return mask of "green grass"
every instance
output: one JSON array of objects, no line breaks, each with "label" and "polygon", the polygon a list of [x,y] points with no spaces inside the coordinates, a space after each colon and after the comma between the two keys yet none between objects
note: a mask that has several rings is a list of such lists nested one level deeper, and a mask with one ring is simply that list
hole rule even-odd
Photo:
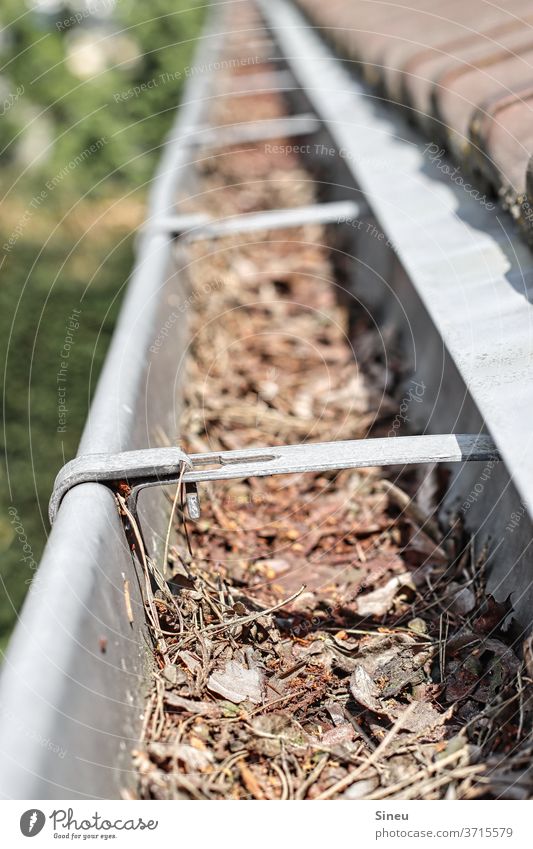
[{"label": "green grass", "polygon": [[[2,483],[0,522],[3,594],[0,610],[0,635],[4,642],[12,627],[15,613],[20,608],[33,568],[30,552],[22,547],[26,539],[35,562],[39,559],[47,531],[47,503],[55,473],[65,460],[75,454],[93,386],[89,379],[97,377],[120,305],[116,295],[117,282],[124,280],[132,261],[131,236],[116,250],[102,238],[96,244],[90,239],[77,249],[75,261],[64,263],[65,244],[59,235],[40,257],[41,246],[36,239],[25,239],[12,260],[4,265],[4,279],[10,282],[0,289],[0,336],[6,371],[4,390],[6,463]],[[61,351],[67,332],[67,321],[74,308],[80,310],[78,329],[73,333],[65,385],[67,414],[63,432],[59,432],[57,375],[61,367]],[[85,295],[86,281],[83,271],[94,272],[95,259],[102,253],[102,263]],[[24,535],[15,531],[15,517],[20,519]]]},{"label": "green grass", "polygon": [[[20,100],[5,117],[0,164],[0,195],[3,199],[0,220],[0,358],[5,367],[4,394],[4,461],[0,483],[0,648],[8,640],[48,534],[47,504],[55,474],[65,460],[74,456],[95,384],[107,349],[133,259],[133,233],[142,219],[146,190],[181,93],[185,68],[192,60],[194,41],[203,21],[204,7],[193,3],[156,0],[148,6],[119,0],[116,9],[122,24],[138,45],[142,56],[134,68],[110,68],[96,79],[82,82],[64,69],[66,38],[54,24],[27,14],[16,20],[23,9],[17,0],[7,0],[0,13],[0,24],[11,23],[10,88],[24,86]],[[15,153],[28,129],[27,108],[45,111],[55,140],[44,162],[25,171]],[[73,310],[78,310],[64,380],[66,415],[60,422],[57,377],[65,360],[61,355]],[[145,89],[137,96],[117,103],[113,95],[166,73],[166,83]],[[104,142],[72,168],[68,164],[102,137]],[[46,184],[63,171],[64,176],[48,189]]]}]

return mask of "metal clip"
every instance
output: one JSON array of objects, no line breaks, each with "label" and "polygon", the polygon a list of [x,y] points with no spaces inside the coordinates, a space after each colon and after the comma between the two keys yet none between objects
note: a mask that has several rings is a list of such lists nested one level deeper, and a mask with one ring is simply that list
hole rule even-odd
[{"label": "metal clip", "polygon": [[201,509],[198,486],[196,482],[185,482],[185,494],[187,511],[191,519],[196,520],[200,519],[201,515]]}]

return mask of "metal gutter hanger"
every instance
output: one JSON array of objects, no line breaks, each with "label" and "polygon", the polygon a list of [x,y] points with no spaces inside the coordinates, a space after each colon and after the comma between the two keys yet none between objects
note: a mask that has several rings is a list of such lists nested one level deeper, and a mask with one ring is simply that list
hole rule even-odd
[{"label": "metal gutter hanger", "polygon": [[426,463],[500,460],[500,455],[491,437],[485,434],[444,434],[366,439],[320,443],[311,443],[188,455],[178,447],[130,451],[113,454],[95,454],[83,455],[67,463],[57,475],[49,507],[49,515],[51,524],[55,519],[64,495],[73,487],[86,482],[101,482],[117,490],[125,482],[129,488],[127,499],[128,508],[135,516],[139,491],[150,486],[176,484],[181,480],[185,486],[188,511],[191,518],[197,519],[201,516],[197,486],[198,482],[288,474],[330,471],[368,467]]}]

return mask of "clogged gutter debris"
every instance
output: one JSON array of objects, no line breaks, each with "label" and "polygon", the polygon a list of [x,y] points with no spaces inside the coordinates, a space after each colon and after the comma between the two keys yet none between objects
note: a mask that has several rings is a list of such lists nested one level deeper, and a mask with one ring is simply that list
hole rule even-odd
[{"label": "clogged gutter debris", "polygon": [[[202,486],[202,519],[186,529],[178,509],[165,576],[157,564],[148,564],[159,589],[146,600],[154,647],[154,674],[144,716],[142,742],[134,753],[140,799],[409,799],[528,798],[531,794],[531,667],[519,660],[521,648],[503,628],[512,618],[511,603],[500,604],[485,593],[483,559],[475,559],[458,522],[445,538],[415,502],[413,473],[398,479],[376,468],[338,473],[275,477]],[[354,352],[347,335],[348,311],[337,302],[335,272],[323,227],[311,227],[192,242],[186,249],[191,293],[208,293],[189,300],[190,344],[183,389],[182,446],[197,451],[387,435],[398,407],[389,394],[401,371],[394,359],[384,367],[379,334],[355,308]],[[190,207],[219,215],[315,202],[315,186],[294,154],[286,153],[281,139],[276,154],[259,145],[217,152],[202,161],[202,192]],[[274,95],[261,95],[259,115],[283,115],[284,104]],[[246,97],[248,119],[256,101]]]}]

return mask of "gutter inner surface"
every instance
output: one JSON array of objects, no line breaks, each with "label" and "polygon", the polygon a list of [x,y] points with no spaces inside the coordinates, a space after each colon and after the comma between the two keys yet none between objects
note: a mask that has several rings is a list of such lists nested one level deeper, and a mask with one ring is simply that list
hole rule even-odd
[{"label": "gutter inner surface", "polygon": [[[447,484],[442,470],[365,469],[352,471],[231,481],[201,487],[202,518],[196,524],[183,520],[180,492],[172,493],[173,512],[166,558],[147,561],[146,607],[153,646],[153,665],[140,742],[132,753],[138,788],[123,795],[159,799],[382,799],[529,798],[531,746],[530,654],[512,634],[513,603],[496,601],[486,590],[484,553],[476,550],[457,515],[442,529],[436,518]],[[371,313],[350,297],[338,276],[335,252],[325,228],[315,225],[204,241],[181,240],[178,256],[187,271],[189,288],[176,308],[187,317],[190,332],[181,399],[181,445],[192,452],[404,434],[408,428],[402,405],[393,399],[406,376],[401,353],[381,332]],[[202,151],[197,164],[198,190],[193,197],[178,199],[177,212],[206,212],[215,217],[316,203],[319,195],[298,140],[283,139]],[[215,99],[210,118],[212,125],[286,116],[289,107],[282,94],[257,93]],[[425,384],[413,380],[408,389],[411,406],[424,398]],[[251,7],[247,17],[239,6],[239,26],[261,26]],[[219,80],[259,71],[243,64]],[[235,37],[227,56],[238,56]]]}]

